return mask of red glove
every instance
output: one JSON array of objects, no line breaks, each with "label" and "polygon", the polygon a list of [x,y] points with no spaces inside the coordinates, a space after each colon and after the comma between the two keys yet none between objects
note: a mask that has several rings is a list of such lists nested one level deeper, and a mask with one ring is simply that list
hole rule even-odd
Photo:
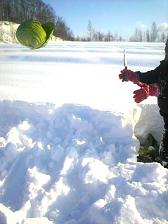
[{"label": "red glove", "polygon": [[160,90],[158,85],[156,84],[151,85],[143,84],[143,86],[141,86],[141,89],[136,90],[133,92],[134,96],[133,97],[136,103],[139,103],[144,100],[148,98],[148,96],[158,96],[160,94]]},{"label": "red glove", "polygon": [[137,73],[134,72],[130,70],[125,69],[121,71],[120,70],[121,74],[119,74],[119,78],[123,80],[121,81],[128,81],[128,80],[133,82],[133,83],[137,84],[139,78]]}]

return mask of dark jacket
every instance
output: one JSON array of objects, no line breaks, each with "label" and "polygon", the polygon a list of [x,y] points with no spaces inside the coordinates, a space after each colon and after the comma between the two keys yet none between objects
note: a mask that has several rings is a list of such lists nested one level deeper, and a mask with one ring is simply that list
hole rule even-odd
[{"label": "dark jacket", "polygon": [[160,94],[158,97],[158,104],[161,113],[165,113],[168,114],[168,61],[163,60],[163,61],[160,62],[160,65],[153,70],[142,73],[143,72],[137,72],[139,76],[139,81],[140,81],[147,84],[153,84],[155,83],[159,85],[160,89]]}]

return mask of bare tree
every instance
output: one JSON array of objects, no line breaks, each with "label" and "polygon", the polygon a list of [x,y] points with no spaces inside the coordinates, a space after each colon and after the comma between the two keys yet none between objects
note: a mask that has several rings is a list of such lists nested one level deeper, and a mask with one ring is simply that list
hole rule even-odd
[{"label": "bare tree", "polygon": [[43,23],[49,21],[55,22],[55,16],[54,11],[51,7],[40,0],[0,0],[0,19],[1,21],[5,20],[14,22],[19,23],[29,19],[34,19],[38,20]]},{"label": "bare tree", "polygon": [[150,37],[151,35],[151,41],[154,42],[157,40],[158,35],[158,31],[157,26],[155,22],[153,22],[151,26],[151,32]]},{"label": "bare tree", "polygon": [[71,30],[66,24],[62,17],[57,17],[56,24],[56,28],[54,32],[54,36],[55,34],[56,36],[64,39],[65,40],[73,40],[74,38],[73,34]]},{"label": "bare tree", "polygon": [[109,42],[114,40],[114,36],[113,35],[110,31],[105,34],[104,35],[104,41],[105,41]]},{"label": "bare tree", "polygon": [[91,41],[93,40],[94,30],[93,26],[92,25],[91,20],[89,20],[88,23],[88,28],[87,26],[88,34],[88,40]]},{"label": "bare tree", "polygon": [[160,41],[162,42],[166,42],[167,37],[165,33],[163,32],[160,37]]},{"label": "bare tree", "polygon": [[146,41],[149,42],[151,41],[149,29],[147,29],[146,32]]}]

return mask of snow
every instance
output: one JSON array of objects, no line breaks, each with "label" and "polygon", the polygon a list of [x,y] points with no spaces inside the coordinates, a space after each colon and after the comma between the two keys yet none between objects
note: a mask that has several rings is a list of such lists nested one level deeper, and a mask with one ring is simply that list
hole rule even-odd
[{"label": "snow", "polygon": [[130,69],[143,71],[154,68],[164,56],[164,43],[97,43],[63,42],[55,44],[49,44],[44,48],[32,51],[19,45],[0,44],[1,51],[0,58],[0,154],[1,161],[0,166],[0,224],[26,224],[35,223],[46,224],[50,223],[59,224],[139,224],[161,224],[168,223],[168,213],[167,209],[168,197],[168,171],[157,163],[137,163],[136,159],[139,143],[135,136],[143,140],[150,132],[159,142],[163,126],[163,122],[156,104],[156,98],[152,97],[138,105],[133,102],[132,92],[138,87],[130,83],[123,83],[118,79],[118,75],[123,66],[123,50],[127,50],[128,65]]},{"label": "snow", "polygon": [[15,43],[17,42],[16,35],[16,31],[19,25],[19,24],[7,21],[0,21],[0,30],[1,34],[0,37],[0,41],[7,43]]}]

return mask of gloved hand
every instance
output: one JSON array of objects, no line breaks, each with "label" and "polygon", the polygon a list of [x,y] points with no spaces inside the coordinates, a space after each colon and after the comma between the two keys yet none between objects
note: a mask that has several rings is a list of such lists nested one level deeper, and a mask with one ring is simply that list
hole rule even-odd
[{"label": "gloved hand", "polygon": [[119,73],[119,78],[123,80],[121,81],[128,81],[128,80],[133,82],[133,83],[137,84],[139,78],[137,73],[136,73],[132,71],[127,69],[124,69],[120,71],[121,73],[120,75]]},{"label": "gloved hand", "polygon": [[133,97],[136,103],[139,103],[148,98],[148,96],[158,96],[160,94],[160,90],[158,85],[156,84],[146,85],[148,84],[143,84],[140,89],[136,90],[133,92],[134,96]]}]

